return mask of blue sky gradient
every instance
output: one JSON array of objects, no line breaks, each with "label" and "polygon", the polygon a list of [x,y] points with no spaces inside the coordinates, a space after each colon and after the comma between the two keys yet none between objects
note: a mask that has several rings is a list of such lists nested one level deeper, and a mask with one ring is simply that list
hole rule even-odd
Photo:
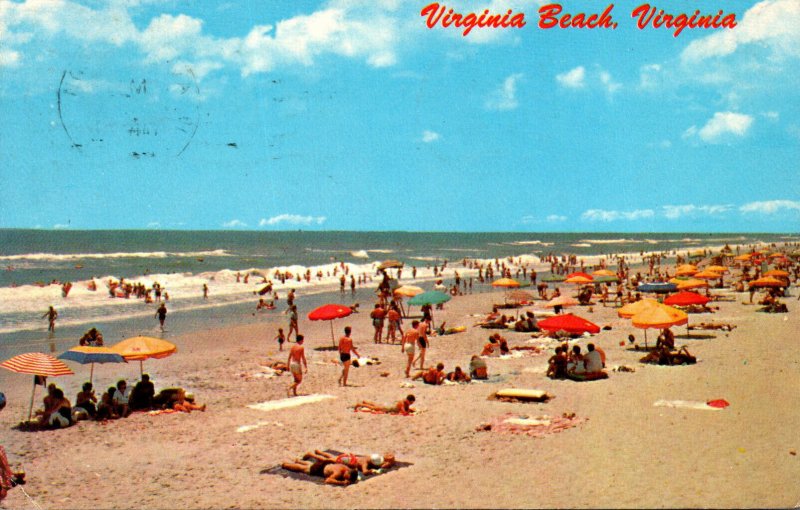
[{"label": "blue sky gradient", "polygon": [[[686,29],[676,38],[669,29],[637,29],[630,13],[641,1],[615,3],[616,30],[538,29],[538,1],[442,2],[458,11],[524,12],[527,24],[523,29],[474,29],[466,38],[457,29],[427,28],[419,12],[427,1],[358,0],[241,2],[117,0],[101,1],[29,0],[0,3],[0,228],[513,231],[756,231],[797,232],[800,221],[800,7],[798,0],[667,1],[656,5],[672,12],[736,13],[738,26],[731,30]],[[563,6],[568,11],[601,12],[608,4],[580,0]]]}]

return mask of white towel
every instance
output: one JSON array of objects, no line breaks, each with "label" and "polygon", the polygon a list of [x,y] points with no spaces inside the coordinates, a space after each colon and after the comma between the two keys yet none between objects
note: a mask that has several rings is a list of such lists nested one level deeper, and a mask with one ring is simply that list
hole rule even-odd
[{"label": "white towel", "polygon": [[705,402],[677,400],[658,400],[653,405],[657,407],[664,407],[681,408],[705,410],[718,411],[722,409],[710,406]]},{"label": "white towel", "polygon": [[267,411],[277,410],[281,409],[294,407],[306,404],[318,402],[328,399],[335,398],[334,396],[322,394],[312,394],[276,400],[267,401],[255,404],[248,405],[247,407],[258,410]]}]

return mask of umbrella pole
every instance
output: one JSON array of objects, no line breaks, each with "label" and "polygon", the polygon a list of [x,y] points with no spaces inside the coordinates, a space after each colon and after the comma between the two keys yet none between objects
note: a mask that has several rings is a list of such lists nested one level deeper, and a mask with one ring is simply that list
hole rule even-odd
[{"label": "umbrella pole", "polygon": [[330,324],[331,334],[332,344],[335,348],[336,346],[334,334],[333,326],[333,322],[331,319]]},{"label": "umbrella pole", "polygon": [[90,383],[93,383],[93,369],[94,363],[91,363],[90,368]]},{"label": "umbrella pole", "polygon": [[645,349],[648,350],[647,335],[647,330],[645,327],[644,331],[645,343]]},{"label": "umbrella pole", "polygon": [[28,421],[30,421],[32,416],[32,409],[34,402],[36,386],[37,376],[34,376],[33,389],[30,403],[29,410]]},{"label": "umbrella pole", "polygon": [[140,360],[140,379],[143,374],[143,360]]}]

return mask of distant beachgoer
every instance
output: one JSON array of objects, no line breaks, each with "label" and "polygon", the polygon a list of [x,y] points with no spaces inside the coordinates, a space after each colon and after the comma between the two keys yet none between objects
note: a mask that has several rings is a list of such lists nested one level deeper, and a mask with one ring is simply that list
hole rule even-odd
[{"label": "distant beachgoer", "polygon": [[127,388],[127,382],[124,380],[119,380],[116,386],[116,390],[113,396],[113,402],[116,412],[122,417],[126,417],[130,414],[129,401],[129,392]]},{"label": "distant beachgoer", "polygon": [[342,386],[347,386],[347,381],[349,370],[351,364],[352,352],[357,356],[360,356],[358,352],[353,345],[351,337],[351,326],[344,327],[344,336],[340,337],[338,348],[340,359],[343,365],[342,373],[339,379],[339,384]]},{"label": "distant beachgoer", "polygon": [[191,413],[191,411],[198,410],[204,412],[207,406],[205,404],[201,405],[195,403],[193,395],[187,393],[181,388],[175,395],[172,402],[172,409],[180,412]]},{"label": "distant beachgoer", "polygon": [[401,351],[407,355],[407,363],[405,371],[406,377],[410,377],[410,370],[413,364],[416,344],[419,337],[419,332],[417,328],[419,324],[417,320],[413,320],[411,328],[407,329],[402,338],[401,347]]},{"label": "distant beachgoer", "polygon": [[297,336],[299,336],[298,318],[298,314],[296,305],[290,305],[288,310],[289,314],[289,328],[287,336],[290,338],[293,332]]},{"label": "distant beachgoer", "polygon": [[374,343],[381,343],[381,339],[383,330],[386,313],[384,309],[380,304],[381,303],[376,303],[373,310],[370,315],[374,329],[374,335],[373,337]]},{"label": "distant beachgoer", "polygon": [[278,328],[278,332],[275,338],[279,345],[279,351],[282,351],[283,347],[284,342],[285,343],[286,339],[283,330],[283,328]]},{"label": "distant beachgoer", "polygon": [[382,469],[388,469],[396,464],[395,455],[390,452],[386,452],[381,455],[376,453],[368,456],[364,455],[357,455],[350,453],[345,453],[336,455],[320,450],[314,450],[316,451],[307,453],[302,457],[305,460],[312,458],[319,460],[332,460],[338,463],[341,463],[366,475],[377,474]]},{"label": "distant beachgoer", "polygon": [[162,302],[156,311],[155,315],[159,321],[161,331],[165,330],[164,329],[164,325],[167,312],[166,304]]},{"label": "distant beachgoer", "polygon": [[294,381],[287,391],[288,396],[297,396],[297,388],[302,381],[303,377],[303,369],[304,367],[306,374],[308,369],[303,345],[304,341],[303,335],[297,335],[296,342],[290,350],[287,362],[289,369],[293,376]]},{"label": "distant beachgoer", "polygon": [[444,363],[438,363],[435,367],[431,367],[430,369],[418,372],[416,375],[412,377],[412,380],[422,379],[425,384],[436,385],[441,385],[445,377],[444,368]]},{"label": "distant beachgoer", "polygon": [[208,294],[209,290],[207,284],[203,284],[203,289],[202,287],[203,294],[203,298],[206,299],[208,298]]},{"label": "distant beachgoer", "polygon": [[417,343],[420,349],[419,354],[416,359],[419,360],[419,368],[424,369],[426,351],[429,345],[429,339],[427,334],[428,328],[428,324],[425,322],[420,322],[416,327],[419,333],[419,335],[417,339]]},{"label": "distant beachgoer", "polygon": [[361,401],[354,406],[355,410],[365,409],[377,412],[381,412],[391,414],[408,414],[412,412],[411,406],[415,401],[415,397],[413,394],[409,394],[405,399],[399,401],[392,405],[383,405],[368,401]]},{"label": "distant beachgoer", "polygon": [[325,478],[325,483],[329,484],[345,486],[358,481],[358,470],[349,468],[343,464],[328,460],[316,460],[312,461],[300,460],[296,460],[292,462],[285,462],[281,464],[281,468],[291,471],[303,473],[312,476],[316,476]]},{"label": "distant beachgoer", "polygon": [[456,366],[454,371],[450,372],[446,375],[445,379],[452,382],[458,382],[458,383],[462,382],[469,383],[471,378],[462,370],[460,366]]},{"label": "distant beachgoer", "polygon": [[55,322],[58,316],[58,312],[54,308],[53,306],[49,306],[48,311],[41,318],[48,318],[48,324],[49,322],[48,331],[55,333]]},{"label": "distant beachgoer", "polygon": [[389,323],[386,340],[393,343],[396,341],[396,334],[404,335],[401,324],[401,314],[398,306],[396,303],[392,303],[387,313],[387,319]]},{"label": "distant beachgoer", "polygon": [[555,353],[548,361],[548,369],[546,375],[548,378],[561,379],[566,378],[567,374],[567,357],[561,346],[557,346],[555,349]]},{"label": "distant beachgoer", "polygon": [[471,357],[469,368],[469,374],[472,379],[478,379],[483,380],[488,379],[488,368],[486,362],[476,354]]},{"label": "distant beachgoer", "polygon": [[94,392],[92,382],[85,382],[82,387],[82,391],[77,393],[75,408],[79,408],[84,409],[91,418],[95,417],[97,413],[97,398]]}]

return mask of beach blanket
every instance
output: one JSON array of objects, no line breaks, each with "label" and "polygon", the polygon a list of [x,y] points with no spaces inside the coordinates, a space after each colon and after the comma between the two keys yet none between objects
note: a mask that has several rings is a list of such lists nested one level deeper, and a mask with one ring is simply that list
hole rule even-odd
[{"label": "beach blanket", "polygon": [[657,407],[662,407],[681,408],[701,410],[719,411],[730,405],[728,402],[723,399],[716,399],[705,402],[697,401],[673,400],[658,400],[653,405]]},{"label": "beach blanket", "polygon": [[273,425],[279,427],[285,426],[280,422],[259,421],[255,424],[249,425],[244,425],[237,428],[235,432],[241,433],[250,431],[268,425]]},{"label": "beach blanket", "polygon": [[497,400],[507,402],[515,402],[530,403],[534,402],[539,403],[543,403],[548,401],[553,397],[543,390],[515,388],[505,388],[497,391],[489,396],[489,400]]},{"label": "beach blanket", "polygon": [[320,394],[313,394],[309,395],[305,395],[276,400],[267,401],[255,404],[248,405],[249,408],[264,411],[270,411],[294,407],[306,404],[319,402],[327,399],[336,398],[332,395]]},{"label": "beach blanket", "polygon": [[525,435],[538,438],[545,437],[552,434],[559,433],[570,428],[576,427],[588,419],[577,417],[572,413],[566,413],[561,416],[551,417],[547,415],[543,415],[534,417],[511,413],[507,413],[491,420],[490,422],[479,425],[476,430],[479,431],[489,431],[501,433]]},{"label": "beach blanket", "polygon": [[[330,484],[325,484],[324,478],[305,474],[284,469],[279,465],[264,469],[259,473],[263,474],[276,475],[285,478],[289,478],[313,483],[317,485],[326,485],[330,486]],[[412,463],[396,461],[395,465],[379,473],[367,476],[359,475],[359,483],[363,483],[369,480],[390,472],[413,465]],[[324,450],[328,453],[339,456],[345,453],[336,450]],[[356,454],[358,457],[362,454]],[[336,486],[339,487],[347,487],[345,486]]]}]

